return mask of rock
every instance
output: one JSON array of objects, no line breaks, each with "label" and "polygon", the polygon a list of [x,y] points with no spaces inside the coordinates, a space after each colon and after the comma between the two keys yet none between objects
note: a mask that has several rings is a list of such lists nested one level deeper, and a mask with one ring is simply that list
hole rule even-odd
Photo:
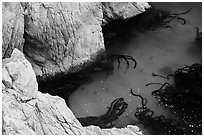
[{"label": "rock", "polygon": [[143,134],[137,126],[128,125],[126,128],[119,128],[103,129],[98,128],[100,127],[93,126],[85,127],[86,130],[90,132],[91,131],[92,133],[91,134],[95,133],[93,134],[98,135],[141,135]]},{"label": "rock", "polygon": [[109,21],[110,20],[115,20],[120,18],[121,19],[127,19],[137,15],[145,11],[146,8],[150,8],[150,5],[148,3],[144,2],[102,2],[103,12],[103,25],[107,24]]},{"label": "rock", "polygon": [[69,108],[66,105],[65,101],[61,98],[57,96],[52,96],[48,94],[44,94],[38,91],[37,90],[37,84],[35,75],[29,62],[25,58],[23,54],[15,48],[10,58],[4,59],[2,68],[3,72],[2,82],[4,86],[2,94],[2,134],[7,135],[66,135],[87,135],[110,134],[142,134],[138,127],[134,126],[129,126],[126,128],[116,129],[118,128],[108,129],[101,129],[95,126],[83,127],[81,125]]},{"label": "rock", "polygon": [[67,2],[63,3],[59,2],[51,2],[53,3],[45,2],[34,2],[30,3],[26,2],[16,3],[6,3],[4,2],[2,6],[3,8],[2,12],[3,18],[3,41],[2,56],[3,58],[10,57],[11,53],[15,47],[24,53],[31,64],[33,68],[38,80],[44,80],[60,76],[69,73],[75,72],[85,68],[100,57],[105,51],[104,40],[102,32],[102,24],[108,23],[108,19],[115,19],[119,18],[126,19],[136,15],[144,11],[150,6],[146,3],[140,2],[139,3],[121,2],[102,2],[104,3],[96,2]]},{"label": "rock", "polygon": [[[36,77],[43,80],[48,78],[57,76],[59,74],[63,74],[77,71],[84,68],[90,63],[96,60],[105,49],[103,36],[101,27],[106,17],[112,18],[114,14],[118,17],[128,18],[137,14],[134,10],[139,8],[136,5],[135,9],[131,3],[121,3],[123,6],[117,3],[93,3],[30,3],[24,2],[20,3],[3,3],[2,8],[3,24],[2,29],[3,33],[2,56],[3,60],[2,65],[2,134],[50,134],[54,135],[71,134],[77,135],[80,134],[94,135],[101,134],[143,134],[136,126],[129,126],[126,128],[101,129],[95,126],[83,127],[75,117],[62,98],[39,92]],[[114,10],[110,12],[111,6]],[[103,14],[107,12],[107,16]],[[129,8],[124,8],[124,5]],[[103,11],[106,9],[109,11]]]},{"label": "rock", "polygon": [[19,2],[3,2],[2,5],[2,58],[9,58],[14,48],[18,48],[19,50],[23,51],[24,37],[23,39],[24,29],[24,21],[23,10]]},{"label": "rock", "polygon": [[3,68],[2,69],[2,82],[4,86],[4,88],[1,89],[4,89],[6,87],[11,88],[13,87],[13,85],[11,77],[10,77],[8,72],[5,67]]},{"label": "rock", "polygon": [[71,111],[66,105],[64,101],[60,97],[54,96],[54,97],[47,94],[43,94],[36,91],[37,93],[36,99],[33,99],[25,103],[20,101],[16,100],[16,97],[12,93],[17,91],[10,89],[6,92],[8,93],[3,94],[3,107],[2,105],[3,111],[3,134],[9,135],[13,134],[14,135],[53,135],[106,135],[110,134],[114,135],[119,134],[143,134],[136,126],[131,126],[126,128],[118,129],[115,128],[111,129],[101,129],[95,126],[83,127],[81,125],[77,120]]},{"label": "rock", "polygon": [[79,70],[86,66],[86,63],[96,60],[97,56],[105,50],[103,40],[102,30],[101,26],[103,17],[101,5],[100,3],[75,3],[69,2],[61,3],[46,3],[36,3],[23,3],[22,5],[27,15],[25,17],[25,39],[24,52],[34,68],[34,70],[39,79],[44,79],[50,76],[52,77],[58,74],[78,71]]},{"label": "rock", "polygon": [[[115,2],[117,3],[110,2],[106,2],[108,3],[103,3],[103,12],[104,18],[102,27],[103,27],[104,44],[105,44],[107,48],[110,45],[112,45],[112,42],[123,39],[126,39],[132,36],[131,28],[136,26],[136,23],[134,23],[138,14],[142,13],[146,11],[146,9],[150,8],[150,6],[148,3],[142,2]],[[142,23],[144,22],[142,21],[141,21]]]},{"label": "rock", "polygon": [[13,88],[19,91],[19,94],[21,94],[25,96],[33,96],[33,93],[30,91],[37,91],[38,89],[36,78],[31,65],[28,60],[26,60],[22,52],[17,49],[14,49],[12,54],[11,57],[4,60],[3,59],[2,66],[3,73],[2,76],[2,80],[5,86],[9,88]]},{"label": "rock", "polygon": [[37,91],[35,91],[37,95],[32,99],[27,102],[23,102],[19,100],[16,99],[16,96],[14,96],[15,90],[10,89],[4,94],[3,95],[3,134],[31,134],[29,135],[38,134],[45,134],[43,135],[53,134],[57,135],[62,134],[60,135],[67,134],[81,134],[79,133],[84,131],[83,130],[81,131],[78,129],[82,128],[79,123],[75,118],[71,111],[67,108],[65,103],[61,98],[57,97],[53,97],[47,94],[43,94]]}]

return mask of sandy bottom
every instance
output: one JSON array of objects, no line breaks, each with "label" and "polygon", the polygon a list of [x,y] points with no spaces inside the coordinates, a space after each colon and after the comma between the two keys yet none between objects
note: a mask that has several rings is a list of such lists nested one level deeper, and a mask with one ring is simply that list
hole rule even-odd
[{"label": "sandy bottom", "polygon": [[175,12],[181,12],[185,11],[191,7],[193,8],[190,13],[180,16],[186,19],[187,23],[186,25],[181,25],[179,20],[174,20],[169,24],[173,27],[169,29],[163,28],[159,28],[154,31],[139,33],[133,28],[131,29],[132,35],[130,38],[117,41],[107,48],[107,52],[111,53],[124,54],[130,55],[136,59],[138,63],[136,69],[132,69],[133,64],[132,63],[126,72],[126,65],[125,61],[121,61],[121,65],[119,69],[117,67],[117,62],[115,62],[115,67],[113,75],[106,76],[106,73],[96,73],[92,75],[93,81],[91,84],[83,85],[69,97],[69,102],[71,110],[73,111],[76,117],[93,116],[98,116],[105,113],[113,100],[119,97],[123,97],[128,104],[128,107],[124,113],[119,118],[116,122],[116,127],[122,127],[131,124],[140,124],[134,115],[136,107],[140,106],[141,102],[140,98],[135,97],[130,94],[130,88],[132,88],[136,94],[140,94],[148,100],[147,106],[151,108],[155,113],[155,115],[163,115],[167,117],[173,118],[177,116],[176,112],[170,111],[159,105],[156,99],[151,96],[152,91],[159,88],[159,85],[154,85],[146,87],[145,85],[151,82],[156,82],[163,83],[167,81],[161,78],[152,76],[153,72],[158,74],[167,75],[184,66],[185,65],[191,65],[194,63],[201,63],[202,55],[202,49],[195,42],[195,26],[199,27],[201,31],[202,20],[201,9],[202,4],[198,3],[153,3],[156,7],[161,8]]}]

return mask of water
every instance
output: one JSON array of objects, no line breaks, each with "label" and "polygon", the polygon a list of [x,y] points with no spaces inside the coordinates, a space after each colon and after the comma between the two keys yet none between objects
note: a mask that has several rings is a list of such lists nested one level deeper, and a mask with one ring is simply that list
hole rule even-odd
[{"label": "water", "polygon": [[130,29],[132,34],[129,38],[118,40],[106,49],[108,53],[126,54],[134,57],[137,61],[137,65],[136,69],[131,68],[132,63],[126,71],[126,65],[125,61],[121,61],[121,65],[119,69],[117,69],[117,62],[115,65],[113,75],[106,75],[106,73],[93,73],[92,77],[94,81],[90,84],[83,85],[72,94],[69,98],[69,106],[75,115],[76,117],[93,116],[98,116],[105,113],[113,100],[122,96],[128,104],[128,107],[124,113],[119,118],[116,122],[116,127],[123,127],[129,124],[141,125],[139,121],[134,117],[135,110],[141,103],[141,99],[131,95],[129,90],[132,88],[134,92],[148,99],[147,107],[151,108],[154,111],[155,115],[163,115],[169,118],[173,118],[177,117],[177,114],[159,105],[156,99],[152,97],[151,92],[160,87],[157,85],[153,85],[146,87],[145,85],[151,82],[163,83],[167,81],[161,78],[152,76],[152,72],[163,75],[167,75],[184,66],[185,65],[190,65],[194,63],[201,63],[202,55],[202,50],[195,42],[195,26],[199,27],[202,31],[202,26],[201,3],[151,3],[157,7],[179,13],[187,10],[192,7],[192,11],[187,14],[180,16],[186,19],[187,23],[186,25],[181,25],[179,20],[174,20],[169,24],[173,27],[169,29],[165,28],[159,28],[155,31],[143,32],[138,32],[133,28]]}]

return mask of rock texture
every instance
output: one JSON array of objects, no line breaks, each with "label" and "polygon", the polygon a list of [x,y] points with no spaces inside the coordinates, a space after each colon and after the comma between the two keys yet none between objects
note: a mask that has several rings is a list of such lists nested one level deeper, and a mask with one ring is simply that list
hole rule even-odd
[{"label": "rock texture", "polygon": [[[79,2],[67,2],[63,3],[59,2],[55,2],[51,3],[47,2],[41,3],[43,2],[22,2],[20,3],[3,3],[3,58],[9,57],[14,47],[16,47],[21,50],[32,65],[35,73],[37,76],[38,80],[44,80],[50,77],[54,77],[60,74],[66,74],[70,72],[75,72],[84,68],[97,59],[105,50],[102,30],[101,26],[107,23],[111,19],[123,18],[124,19],[134,16],[144,11],[149,5],[146,3],[131,3],[127,2],[123,3],[119,2],[114,3],[86,2],[81,3]],[[25,38],[25,43],[23,43]]]},{"label": "rock texture", "polygon": [[102,13],[102,9],[100,3],[47,3],[38,3],[24,3],[22,4],[26,12],[25,21],[25,39],[24,52],[30,60],[33,66],[34,66],[34,70],[37,76],[41,76],[43,79],[50,76],[60,73],[74,72],[80,69],[82,64],[84,65],[87,61],[91,62],[95,60],[97,55],[104,50],[103,37],[101,31]]},{"label": "rock texture", "polygon": [[138,127],[134,126],[129,126],[126,128],[119,129],[115,128],[111,129],[103,129],[103,130],[96,126],[82,127],[71,111],[66,105],[64,100],[59,97],[41,93],[42,92],[37,91],[37,85],[36,78],[30,63],[26,59],[23,54],[23,53],[16,49],[15,48],[10,58],[4,59],[2,68],[3,72],[2,83],[2,133],[8,135],[8,134],[19,135],[25,134],[28,135],[46,135],[50,134],[55,135],[62,135],[66,134],[71,135],[82,135],[114,134],[142,134]]},{"label": "rock texture", "polygon": [[107,24],[109,20],[115,20],[120,18],[121,19],[127,19],[137,15],[145,11],[146,8],[150,8],[150,5],[148,3],[144,2],[102,2],[103,14],[103,25]]},{"label": "rock texture", "polygon": [[30,91],[37,91],[38,88],[35,76],[35,74],[32,69],[32,67],[28,61],[26,60],[25,60],[24,56],[18,49],[14,49],[12,54],[11,58],[7,58],[3,60],[2,65],[2,80],[5,85],[6,82],[6,87],[8,84],[10,88],[14,88],[18,90],[19,92],[19,94],[26,96],[33,96],[31,92],[30,94]]},{"label": "rock texture", "polygon": [[24,31],[24,23],[23,10],[20,4],[21,3],[3,2],[2,5],[2,58],[9,58],[14,48],[18,48],[19,50],[23,51],[23,45],[24,41],[23,37]]}]

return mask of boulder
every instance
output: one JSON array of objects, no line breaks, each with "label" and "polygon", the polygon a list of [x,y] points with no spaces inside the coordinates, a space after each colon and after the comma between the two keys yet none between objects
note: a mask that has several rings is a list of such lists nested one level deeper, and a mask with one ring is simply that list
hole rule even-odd
[{"label": "boulder", "polygon": [[27,96],[31,96],[31,97],[35,94],[31,92],[33,91],[37,91],[38,89],[38,87],[35,74],[33,70],[31,65],[28,60],[26,60],[22,52],[17,49],[14,49],[12,54],[11,57],[12,58],[7,58],[2,61],[2,81],[5,87],[11,88],[12,89],[16,89],[20,95]]},{"label": "boulder", "polygon": [[86,66],[86,63],[96,60],[97,56],[104,51],[104,47],[102,31],[101,25],[103,16],[102,12],[101,3],[81,3],[77,2],[53,3],[39,3],[35,2],[33,3],[23,3],[24,10],[26,11],[25,22],[25,38],[24,53],[32,64],[35,72],[39,79],[44,79],[48,77],[54,77],[58,74],[62,74],[70,72],[74,72],[79,70]]},{"label": "boulder", "polygon": [[2,53],[3,58],[10,57],[12,50],[16,47],[24,53],[31,64],[33,68],[38,80],[45,80],[63,75],[69,73],[76,72],[85,68],[90,64],[98,59],[105,50],[103,33],[102,32],[102,26],[106,24],[110,19],[114,20],[119,18],[126,19],[132,17],[145,11],[149,6],[147,3],[139,2],[140,3],[122,2],[102,2],[104,3],[96,2],[54,2],[51,3],[47,2],[23,2],[19,3],[3,3],[3,17],[3,55]]},{"label": "boulder", "polygon": [[106,129],[101,129],[95,126],[83,127],[82,126],[68,107],[63,99],[57,96],[52,96],[48,94],[44,94],[38,91],[38,86],[36,81],[36,77],[30,63],[26,59],[21,51],[15,48],[10,58],[3,59],[3,63],[2,70],[3,70],[2,85],[2,132],[5,135],[100,135],[109,134],[113,135],[118,134],[142,134],[142,133],[137,126],[129,126],[125,128],[117,129],[118,128]]}]

